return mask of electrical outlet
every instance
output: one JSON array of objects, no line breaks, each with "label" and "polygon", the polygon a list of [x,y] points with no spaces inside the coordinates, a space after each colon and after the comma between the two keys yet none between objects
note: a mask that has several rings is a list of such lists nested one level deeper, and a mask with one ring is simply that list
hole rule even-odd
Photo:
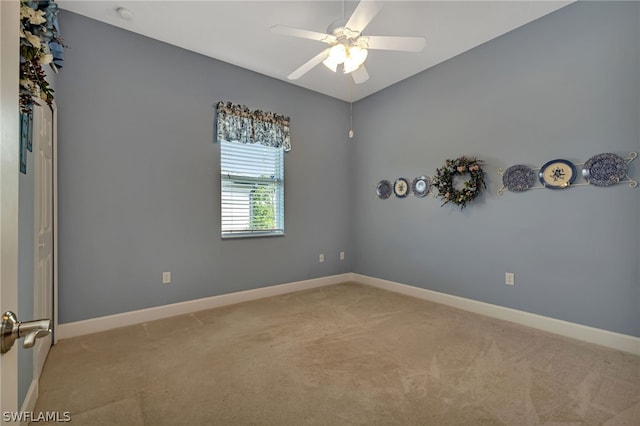
[{"label": "electrical outlet", "polygon": [[505,272],[505,284],[508,285],[513,286],[514,284],[514,273]]},{"label": "electrical outlet", "polygon": [[340,260],[344,260],[345,258],[345,253],[344,251],[340,251],[340,255],[339,253]]},{"label": "electrical outlet", "polygon": [[324,254],[319,254],[319,262],[322,263],[325,261],[325,257]]},{"label": "electrical outlet", "polygon": [[162,282],[163,284],[167,284],[171,283],[171,272],[163,272],[162,277]]}]

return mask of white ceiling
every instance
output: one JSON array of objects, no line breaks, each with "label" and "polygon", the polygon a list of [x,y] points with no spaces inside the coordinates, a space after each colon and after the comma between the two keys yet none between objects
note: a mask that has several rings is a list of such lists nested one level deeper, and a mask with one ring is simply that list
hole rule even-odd
[{"label": "white ceiling", "polygon": [[[339,1],[216,1],[138,0],[130,1],[74,0],[57,0],[61,8],[232,64],[349,102],[349,78],[340,72],[333,73],[321,64],[296,81],[286,80],[289,74],[326,47],[324,43],[272,34],[269,28],[277,24],[324,32],[331,23],[342,18],[343,3]],[[405,36],[423,36],[427,41],[425,49],[419,53],[396,52],[375,50],[370,52],[365,64],[370,75],[369,81],[353,86],[353,100],[358,100],[567,5],[573,1],[480,1],[423,1],[384,1],[382,9],[362,33],[366,35]],[[125,7],[134,14],[133,20],[124,20],[116,12],[117,7]],[[350,16],[358,3],[348,0],[344,5],[346,17]]]}]

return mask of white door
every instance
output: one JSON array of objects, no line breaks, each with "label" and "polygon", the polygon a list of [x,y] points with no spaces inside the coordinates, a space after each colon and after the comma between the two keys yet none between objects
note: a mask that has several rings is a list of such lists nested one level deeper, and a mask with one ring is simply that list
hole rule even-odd
[{"label": "white door", "polygon": [[[35,183],[34,200],[35,210],[34,214],[35,230],[35,247],[34,318],[53,318],[53,218],[53,113],[51,108],[47,105],[42,106],[34,105],[33,130],[33,143]],[[52,343],[52,336],[50,334],[37,340],[34,349],[34,380],[38,379]]]},{"label": "white door", "polygon": [[[17,309],[18,256],[18,171],[19,165],[18,132],[18,86],[19,54],[17,46],[19,45],[19,1],[0,1],[0,61],[0,312]],[[0,412],[17,411],[18,398],[17,379],[17,349],[0,355]],[[0,424],[5,424],[4,415],[0,419]]]}]

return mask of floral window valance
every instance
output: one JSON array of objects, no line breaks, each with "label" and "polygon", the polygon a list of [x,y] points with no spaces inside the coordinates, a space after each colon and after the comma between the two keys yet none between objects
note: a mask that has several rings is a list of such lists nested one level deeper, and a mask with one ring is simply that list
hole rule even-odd
[{"label": "floral window valance", "polygon": [[268,112],[258,110],[250,111],[245,105],[236,105],[229,102],[218,102],[216,107],[217,113],[217,140],[234,141],[249,144],[259,144],[278,148],[282,147],[286,151],[290,151],[291,147],[290,136],[290,118]]}]

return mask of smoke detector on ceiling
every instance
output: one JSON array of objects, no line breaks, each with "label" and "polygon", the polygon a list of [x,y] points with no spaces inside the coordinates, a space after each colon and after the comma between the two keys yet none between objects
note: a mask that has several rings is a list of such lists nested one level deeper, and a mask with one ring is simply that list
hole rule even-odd
[{"label": "smoke detector on ceiling", "polygon": [[116,12],[123,20],[130,21],[134,18],[134,15],[132,11],[124,7],[118,7],[117,9],[116,7]]}]

